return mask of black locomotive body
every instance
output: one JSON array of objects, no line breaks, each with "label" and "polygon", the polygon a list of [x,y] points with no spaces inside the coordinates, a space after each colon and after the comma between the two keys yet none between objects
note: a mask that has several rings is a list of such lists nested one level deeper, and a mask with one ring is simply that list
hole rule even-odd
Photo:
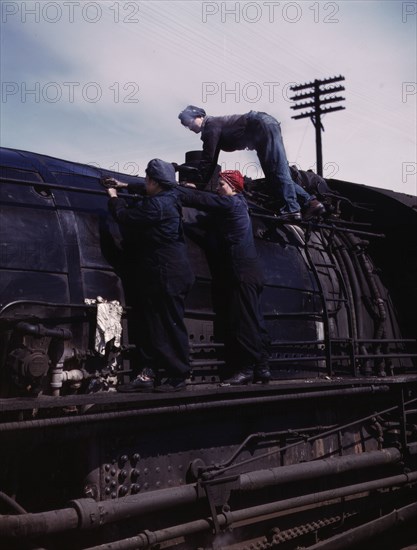
[{"label": "black locomotive body", "polygon": [[[115,176],[126,183],[142,183],[139,178],[23,151],[2,148],[0,183],[0,418],[0,548],[10,549],[90,549],[176,548],[180,550],[219,548],[339,549],[372,547],[393,550],[415,543],[417,423],[416,306],[417,198],[342,181],[329,181],[323,196],[331,215],[323,220],[293,225],[282,223],[262,204],[262,182],[252,182],[249,195],[255,238],[266,281],[261,303],[271,343],[272,382],[241,387],[219,385],[219,371],[222,366],[222,342],[217,340],[210,291],[211,276],[204,245],[204,232],[196,222],[196,210],[184,209],[187,241],[196,281],[187,301],[186,320],[190,340],[192,375],[186,390],[175,394],[119,393],[116,388],[132,379],[138,368],[133,341],[137,312],[130,306],[129,289],[133,282],[123,268],[123,236],[107,210],[107,195],[99,183],[102,176]],[[102,352],[96,349],[97,301],[119,302],[123,309],[121,346],[110,341]]]}]

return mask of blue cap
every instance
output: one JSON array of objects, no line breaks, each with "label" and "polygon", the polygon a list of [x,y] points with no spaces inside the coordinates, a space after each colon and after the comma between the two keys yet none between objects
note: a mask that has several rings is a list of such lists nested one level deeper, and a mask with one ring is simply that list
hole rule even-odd
[{"label": "blue cap", "polygon": [[157,158],[150,160],[145,171],[148,176],[162,186],[168,187],[172,187],[177,185],[175,177],[175,169],[172,163],[169,163]]},{"label": "blue cap", "polygon": [[178,116],[178,117],[183,125],[186,125],[196,118],[201,117],[205,117],[206,113],[204,109],[202,108],[191,105],[188,105]]}]

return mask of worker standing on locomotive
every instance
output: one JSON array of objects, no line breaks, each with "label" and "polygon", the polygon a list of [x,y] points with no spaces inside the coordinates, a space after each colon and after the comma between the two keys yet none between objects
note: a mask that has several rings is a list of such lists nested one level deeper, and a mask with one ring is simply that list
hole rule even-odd
[{"label": "worker standing on locomotive", "polygon": [[207,116],[205,110],[189,104],[178,116],[182,124],[195,133],[201,133],[201,138],[203,145],[202,157],[199,168],[203,181],[208,182],[216,167],[219,155],[221,150],[228,152],[245,149],[256,150],[259,160],[267,181],[271,186],[272,192],[283,204],[280,210],[282,220],[291,221],[299,221],[303,218],[307,220],[325,213],[324,205],[292,180],[281,134],[280,123],[273,117],[266,113],[254,111],[241,115],[217,116],[219,117]]},{"label": "worker standing on locomotive", "polygon": [[269,382],[271,375],[268,363],[268,354],[267,347],[269,340],[264,324],[259,301],[263,286],[263,279],[257,256],[247,202],[242,192],[244,188],[244,179],[240,171],[224,171],[219,174],[217,193],[194,190],[178,187],[182,204],[212,213],[212,225],[216,234],[216,269],[212,270],[214,291],[213,301],[216,317],[221,316],[224,327],[225,360],[229,378],[223,382],[233,385],[242,385],[259,381],[265,383]]},{"label": "worker standing on locomotive", "polygon": [[[185,388],[190,369],[188,336],[184,321],[184,300],[192,285],[194,279],[189,262],[183,234],[181,205],[178,193],[173,189],[177,186],[173,164],[154,158],[148,164],[146,170],[145,196],[132,207],[128,207],[125,201],[119,197],[115,187],[108,187],[109,201],[109,210],[128,235],[132,254],[130,261],[129,268],[133,273],[138,286],[138,315],[140,326],[140,351],[144,368],[131,385],[130,390],[178,391]],[[158,386],[157,369],[164,369],[168,375],[168,379],[162,384]],[[116,187],[127,187],[125,185],[113,180]]]}]

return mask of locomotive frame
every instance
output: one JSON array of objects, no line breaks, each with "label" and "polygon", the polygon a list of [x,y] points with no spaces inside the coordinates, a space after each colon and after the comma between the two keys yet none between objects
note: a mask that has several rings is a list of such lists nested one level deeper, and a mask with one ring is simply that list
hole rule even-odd
[{"label": "locomotive frame", "polygon": [[[417,507],[415,495],[417,438],[416,415],[417,366],[415,349],[417,217],[415,197],[341,181],[328,181],[329,189],[322,197],[333,214],[327,219],[294,225],[282,223],[264,206],[262,182],[251,182],[249,196],[255,237],[266,280],[262,306],[271,342],[272,383],[239,388],[219,385],[218,372],[222,365],[222,343],[216,339],[210,296],[210,269],[204,249],[204,239],[193,209],[183,209],[190,256],[197,281],[187,301],[186,321],[190,339],[192,374],[186,391],[173,395],[116,392],[117,386],[130,380],[137,368],[131,339],[137,313],[129,306],[129,278],[123,269],[123,236],[107,213],[107,198],[98,181],[104,174],[131,184],[142,179],[23,151],[2,148],[1,211],[2,230],[0,336],[0,441],[0,541],[5,548],[86,549],[173,548],[184,550],[218,548],[243,550],[247,548],[318,549],[354,548],[369,543],[391,550],[417,542],[412,526]],[[94,348],[97,307],[84,301],[99,296],[123,305],[123,339],[120,349],[108,345],[103,357]]]}]

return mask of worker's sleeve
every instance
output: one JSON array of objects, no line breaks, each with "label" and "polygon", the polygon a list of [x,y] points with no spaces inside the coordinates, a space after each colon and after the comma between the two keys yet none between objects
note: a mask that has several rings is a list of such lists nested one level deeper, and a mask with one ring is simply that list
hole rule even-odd
[{"label": "worker's sleeve", "polygon": [[127,188],[129,193],[134,194],[144,195],[146,191],[144,183],[129,183]]},{"label": "worker's sleeve", "polygon": [[226,212],[232,210],[234,207],[234,200],[230,197],[224,196],[220,196],[210,192],[198,191],[189,188],[177,187],[182,206],[190,207],[209,212]]},{"label": "worker's sleeve", "polygon": [[146,227],[159,222],[162,218],[162,208],[158,201],[152,200],[143,200],[132,207],[128,207],[124,199],[113,197],[108,201],[108,206],[111,213],[118,223],[129,225],[133,225],[136,227]]},{"label": "worker's sleeve", "polygon": [[222,126],[215,121],[208,120],[204,128],[202,136],[203,146],[202,157],[198,167],[202,177],[203,182],[207,183],[210,179],[215,169],[220,152],[220,141],[222,130]]}]

